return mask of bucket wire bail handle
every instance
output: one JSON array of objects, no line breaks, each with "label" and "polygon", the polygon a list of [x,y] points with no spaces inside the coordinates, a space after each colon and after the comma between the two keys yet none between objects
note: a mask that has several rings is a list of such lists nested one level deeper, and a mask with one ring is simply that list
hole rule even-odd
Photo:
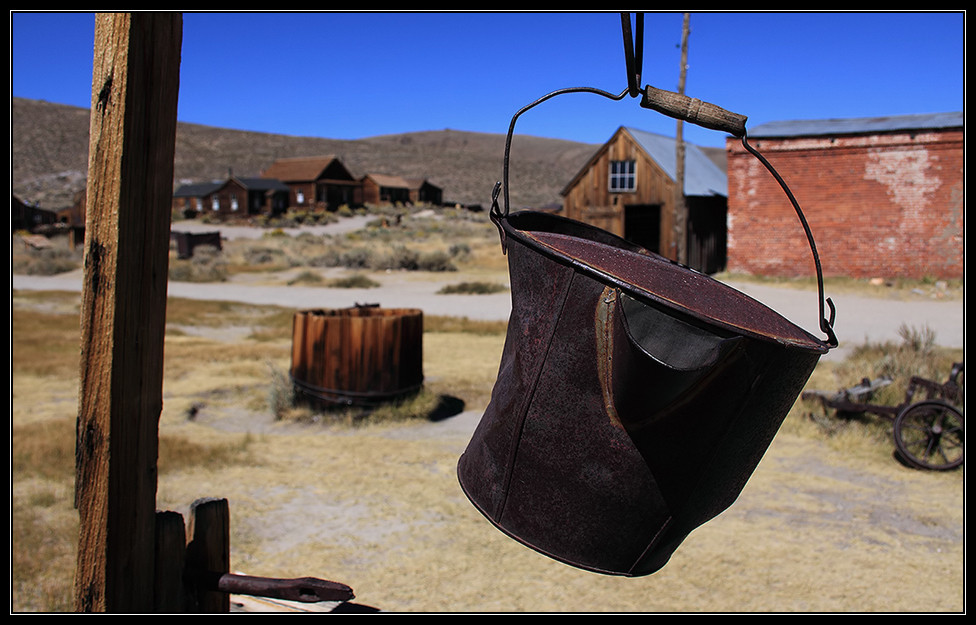
[{"label": "bucket wire bail handle", "polygon": [[[642,68],[643,13],[638,13],[636,19],[636,37],[632,35],[631,20],[628,13],[621,13],[625,58],[628,81],[627,89],[616,95],[592,87],[574,87],[556,90],[540,98],[517,111],[511,120],[505,144],[503,171],[503,182],[496,182],[493,189],[490,216],[500,234],[503,253],[506,249],[505,232],[498,222],[509,216],[509,169],[511,144],[517,119],[524,113],[545,101],[562,94],[588,92],[615,100],[643,95],[640,106],[712,130],[722,131],[740,139],[742,146],[762,164],[782,188],[792,205],[803,228],[811,250],[816,270],[818,287],[820,328],[827,336],[826,345],[832,349],[839,344],[833,329],[836,310],[831,298],[825,298],[821,263],[812,232],[798,202],[784,180],[763,155],[748,143],[745,125],[748,117],[725,110],[716,105],[694,98],[646,85],[643,89],[639,87]],[[499,208],[498,195],[504,189],[504,209]],[[829,318],[825,314],[825,302],[830,311]]]}]

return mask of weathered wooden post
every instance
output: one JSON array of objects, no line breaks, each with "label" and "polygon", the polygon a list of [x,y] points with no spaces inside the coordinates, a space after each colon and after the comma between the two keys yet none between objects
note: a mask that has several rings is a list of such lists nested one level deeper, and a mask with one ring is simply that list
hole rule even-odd
[{"label": "weathered wooden post", "polygon": [[75,610],[85,612],[227,612],[230,593],[244,593],[303,602],[348,601],[355,596],[348,586],[311,577],[292,579],[262,578],[229,574],[229,506],[224,499],[199,499],[192,507],[189,545],[182,517],[175,512],[156,512],[158,429],[161,408],[169,241],[183,16],[177,13],[97,14],[96,18],[85,244],[85,273],[81,311],[81,382],[76,434],[76,502],[80,522],[75,581]]},{"label": "weathered wooden post", "polygon": [[222,575],[230,572],[230,533],[229,506],[226,499],[204,498],[194,502],[191,507],[188,531],[189,542],[186,548],[186,559],[187,573],[197,577],[193,580],[190,601],[194,612],[209,613],[230,612],[229,594],[217,590],[217,582]]},{"label": "weathered wooden post", "polygon": [[80,529],[75,584],[75,610],[87,612],[148,612],[153,609],[156,475],[159,417],[162,405],[162,380],[170,215],[174,161],[182,24],[180,13],[113,13],[96,15],[85,243],[85,272],[81,319],[81,383],[76,438],[76,505],[79,511]]}]

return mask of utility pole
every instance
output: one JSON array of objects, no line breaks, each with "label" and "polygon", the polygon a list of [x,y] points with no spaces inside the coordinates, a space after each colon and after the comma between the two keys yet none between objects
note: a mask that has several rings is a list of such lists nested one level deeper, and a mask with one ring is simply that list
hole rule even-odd
[{"label": "utility pole", "polygon": [[[683,138],[683,120],[678,119],[676,129],[676,168],[674,194],[674,212],[673,229],[675,252],[675,260],[683,264],[687,264],[687,209],[684,192],[685,166],[685,148]],[[687,62],[687,48],[689,32],[690,13],[683,14],[681,53],[678,89],[679,95],[684,95],[685,89]]]}]

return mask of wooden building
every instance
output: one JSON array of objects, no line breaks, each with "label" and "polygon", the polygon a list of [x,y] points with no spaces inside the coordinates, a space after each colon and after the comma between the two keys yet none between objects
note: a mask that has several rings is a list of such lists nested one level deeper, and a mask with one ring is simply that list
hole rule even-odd
[{"label": "wooden building", "polygon": [[433,184],[427,179],[408,178],[407,181],[410,191],[410,202],[417,204],[427,204],[437,206],[443,205],[443,194],[441,188]]},{"label": "wooden building", "polygon": [[232,176],[223,182],[199,183],[183,185],[173,193],[173,208],[185,217],[204,215],[221,218],[232,217],[247,217],[257,215],[275,216],[282,213],[288,208],[289,187],[280,181],[269,178],[240,178]]},{"label": "wooden building", "polygon": [[289,187],[290,193],[287,208],[336,211],[342,205],[356,205],[359,183],[340,160],[334,156],[325,156],[284,158],[276,160],[266,171],[262,172],[261,177],[279,180]]},{"label": "wooden building", "polygon": [[185,217],[190,217],[203,214],[208,206],[209,196],[220,187],[221,181],[183,184],[173,192],[173,211]]},{"label": "wooden building", "polygon": [[11,209],[12,215],[12,231],[24,230],[29,232],[40,226],[54,224],[57,220],[57,216],[55,212],[27,204],[14,195],[12,195]]},{"label": "wooden building", "polygon": [[[864,278],[954,279],[964,277],[964,114],[950,113],[864,118],[788,121],[759,125],[749,130],[749,143],[764,155],[786,182],[799,203],[812,230],[825,275]],[[728,271],[787,277],[813,275],[814,266],[807,241],[789,201],[774,179],[737,139],[727,141],[729,193]]]},{"label": "wooden building", "polygon": [[282,213],[287,209],[290,190],[288,186],[278,180],[270,178],[243,178],[231,177],[209,194],[208,212],[221,214],[223,216],[241,216],[264,215],[272,216]]},{"label": "wooden building", "polygon": [[[674,192],[676,172],[676,139],[628,127],[620,127],[606,144],[600,147],[562,191],[564,214],[569,218],[595,225],[670,258],[675,258],[674,223]],[[685,143],[685,202],[688,210],[687,241],[687,265],[712,274],[725,268],[727,182],[725,172],[697,146]]]},{"label": "wooden building", "polygon": [[411,202],[411,185],[407,180],[399,176],[383,174],[367,174],[361,180],[361,198],[363,204],[407,204]]}]

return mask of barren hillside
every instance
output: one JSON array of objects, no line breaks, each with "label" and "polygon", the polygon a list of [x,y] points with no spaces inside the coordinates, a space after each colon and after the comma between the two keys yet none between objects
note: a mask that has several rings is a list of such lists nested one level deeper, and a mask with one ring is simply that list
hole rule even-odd
[{"label": "barren hillside", "polygon": [[[338,156],[354,174],[381,173],[426,178],[443,189],[445,201],[488,204],[493,183],[501,179],[505,136],[452,130],[430,131],[348,140],[290,136],[232,130],[182,123],[178,127],[174,186],[185,182],[225,179],[229,172],[239,176],[257,176],[277,158],[329,154]],[[74,193],[83,188],[87,165],[89,114],[87,109],[18,98],[11,99],[11,172],[13,193],[26,202],[55,210],[70,204]],[[552,139],[519,136],[513,144],[511,170],[511,200],[514,207],[543,205],[560,202],[560,191],[598,146]]]}]

